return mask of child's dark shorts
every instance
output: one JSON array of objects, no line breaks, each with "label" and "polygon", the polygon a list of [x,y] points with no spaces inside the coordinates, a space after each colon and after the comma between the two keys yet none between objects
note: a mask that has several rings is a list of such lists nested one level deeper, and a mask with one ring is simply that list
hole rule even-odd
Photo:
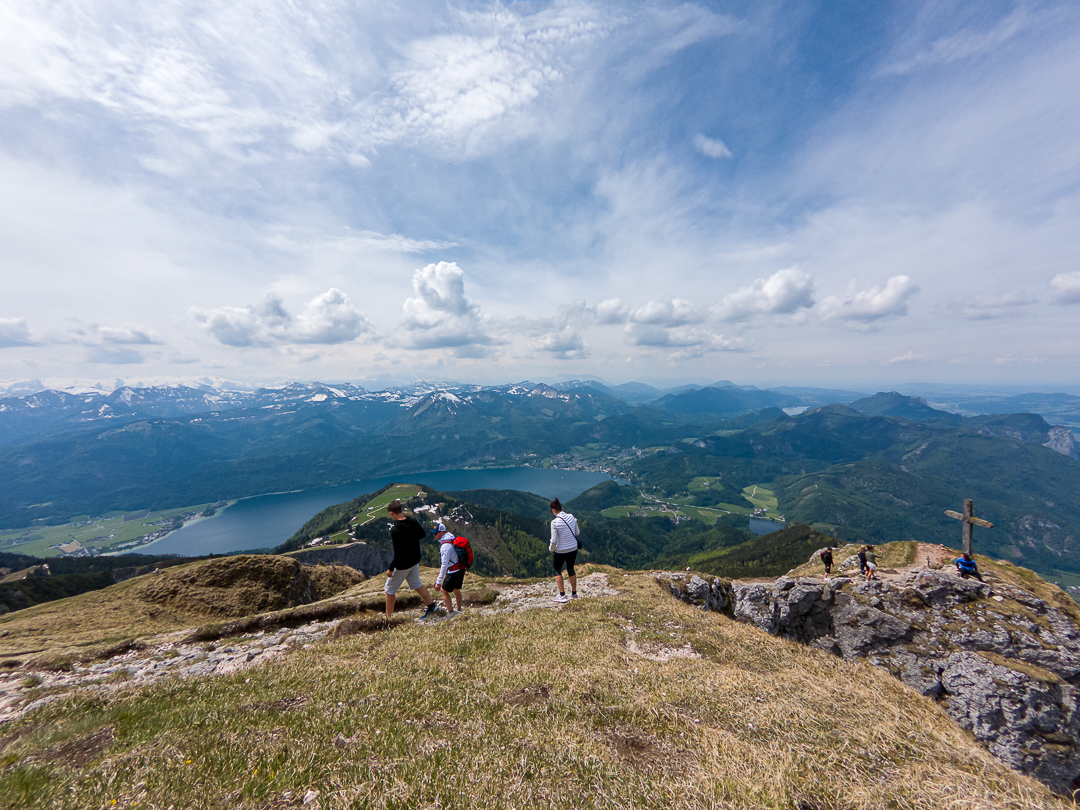
[{"label": "child's dark shorts", "polygon": [[447,591],[454,591],[460,589],[462,586],[464,577],[466,572],[464,568],[458,571],[447,575],[444,580],[441,587]]}]

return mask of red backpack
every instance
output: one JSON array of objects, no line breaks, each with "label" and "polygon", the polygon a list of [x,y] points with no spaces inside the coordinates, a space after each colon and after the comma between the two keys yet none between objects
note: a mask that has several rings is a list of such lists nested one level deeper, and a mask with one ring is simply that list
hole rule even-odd
[{"label": "red backpack", "polygon": [[473,553],[469,542],[467,538],[458,535],[452,542],[458,556],[458,564],[460,568],[468,569],[472,566],[474,559]]}]

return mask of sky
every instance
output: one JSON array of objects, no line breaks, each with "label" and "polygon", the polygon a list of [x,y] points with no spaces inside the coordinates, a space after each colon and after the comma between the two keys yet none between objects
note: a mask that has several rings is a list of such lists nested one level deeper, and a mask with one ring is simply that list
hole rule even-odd
[{"label": "sky", "polygon": [[915,381],[1052,388],[1080,383],[1080,4],[1065,2],[539,2],[501,3],[236,0],[230,3],[11,0],[0,6],[0,381],[224,379],[248,382],[446,379],[485,383],[558,378],[865,387]]}]

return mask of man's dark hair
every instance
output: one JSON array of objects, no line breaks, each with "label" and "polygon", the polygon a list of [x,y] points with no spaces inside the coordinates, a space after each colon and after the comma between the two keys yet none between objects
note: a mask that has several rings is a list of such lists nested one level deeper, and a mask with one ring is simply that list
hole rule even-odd
[{"label": "man's dark hair", "polygon": [[403,512],[403,506],[399,500],[396,499],[388,504],[387,509],[389,513],[399,514]]},{"label": "man's dark hair", "polygon": [[552,510],[557,512],[561,512],[563,510],[563,506],[558,498],[556,498],[551,501],[549,505]]}]

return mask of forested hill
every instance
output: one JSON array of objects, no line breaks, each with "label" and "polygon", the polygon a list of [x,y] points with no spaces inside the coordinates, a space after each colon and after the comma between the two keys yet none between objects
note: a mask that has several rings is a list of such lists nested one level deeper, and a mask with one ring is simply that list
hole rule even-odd
[{"label": "forested hill", "polygon": [[[710,526],[700,521],[674,521],[668,517],[607,519],[599,510],[641,498],[638,489],[611,481],[601,483],[565,505],[578,518],[583,546],[579,560],[633,570],[658,567],[677,568],[692,566],[698,571],[724,576],[775,576],[805,562],[812,552],[831,540],[806,526],[794,525],[759,538],[746,529],[746,518],[739,514]],[[396,484],[320,511],[274,553],[297,550],[320,538],[362,541],[379,548],[390,549],[385,503],[395,487],[416,493],[402,502],[427,528],[437,514],[452,532],[468,537],[475,553],[475,573],[487,576],[537,577],[551,574],[551,558],[548,548],[551,514],[545,499],[525,493],[484,490],[447,494],[411,484],[406,488]],[[422,544],[424,565],[438,566],[437,545],[430,536]],[[508,509],[494,508],[485,504],[499,503]]]},{"label": "forested hill", "polygon": [[[197,504],[274,491],[304,489],[421,469],[529,463],[606,470],[630,480],[644,496],[737,513],[749,506],[742,490],[760,485],[774,492],[778,511],[787,518],[846,539],[876,541],[919,539],[956,545],[959,527],[943,514],[973,497],[978,514],[996,525],[977,534],[983,551],[1044,572],[1080,570],[1080,474],[1072,434],[1033,414],[957,416],[893,391],[787,415],[779,405],[808,398],[796,388],[779,394],[725,384],[665,393],[647,405],[634,405],[593,384],[447,388],[384,395],[329,387],[274,390],[251,400],[214,404],[216,411],[175,413],[193,405],[178,393],[163,416],[145,417],[138,395],[113,398],[109,420],[74,412],[54,423],[38,413],[52,407],[43,397],[31,408],[23,401],[19,425],[52,424],[33,440],[0,448],[0,528],[64,522],[74,515]],[[639,536],[637,527],[661,523],[640,516],[620,529],[629,540],[620,566],[657,558],[664,546],[661,528]],[[490,494],[475,497],[478,506],[542,518],[532,507],[501,503]],[[66,399],[55,407],[77,407]]]}]

